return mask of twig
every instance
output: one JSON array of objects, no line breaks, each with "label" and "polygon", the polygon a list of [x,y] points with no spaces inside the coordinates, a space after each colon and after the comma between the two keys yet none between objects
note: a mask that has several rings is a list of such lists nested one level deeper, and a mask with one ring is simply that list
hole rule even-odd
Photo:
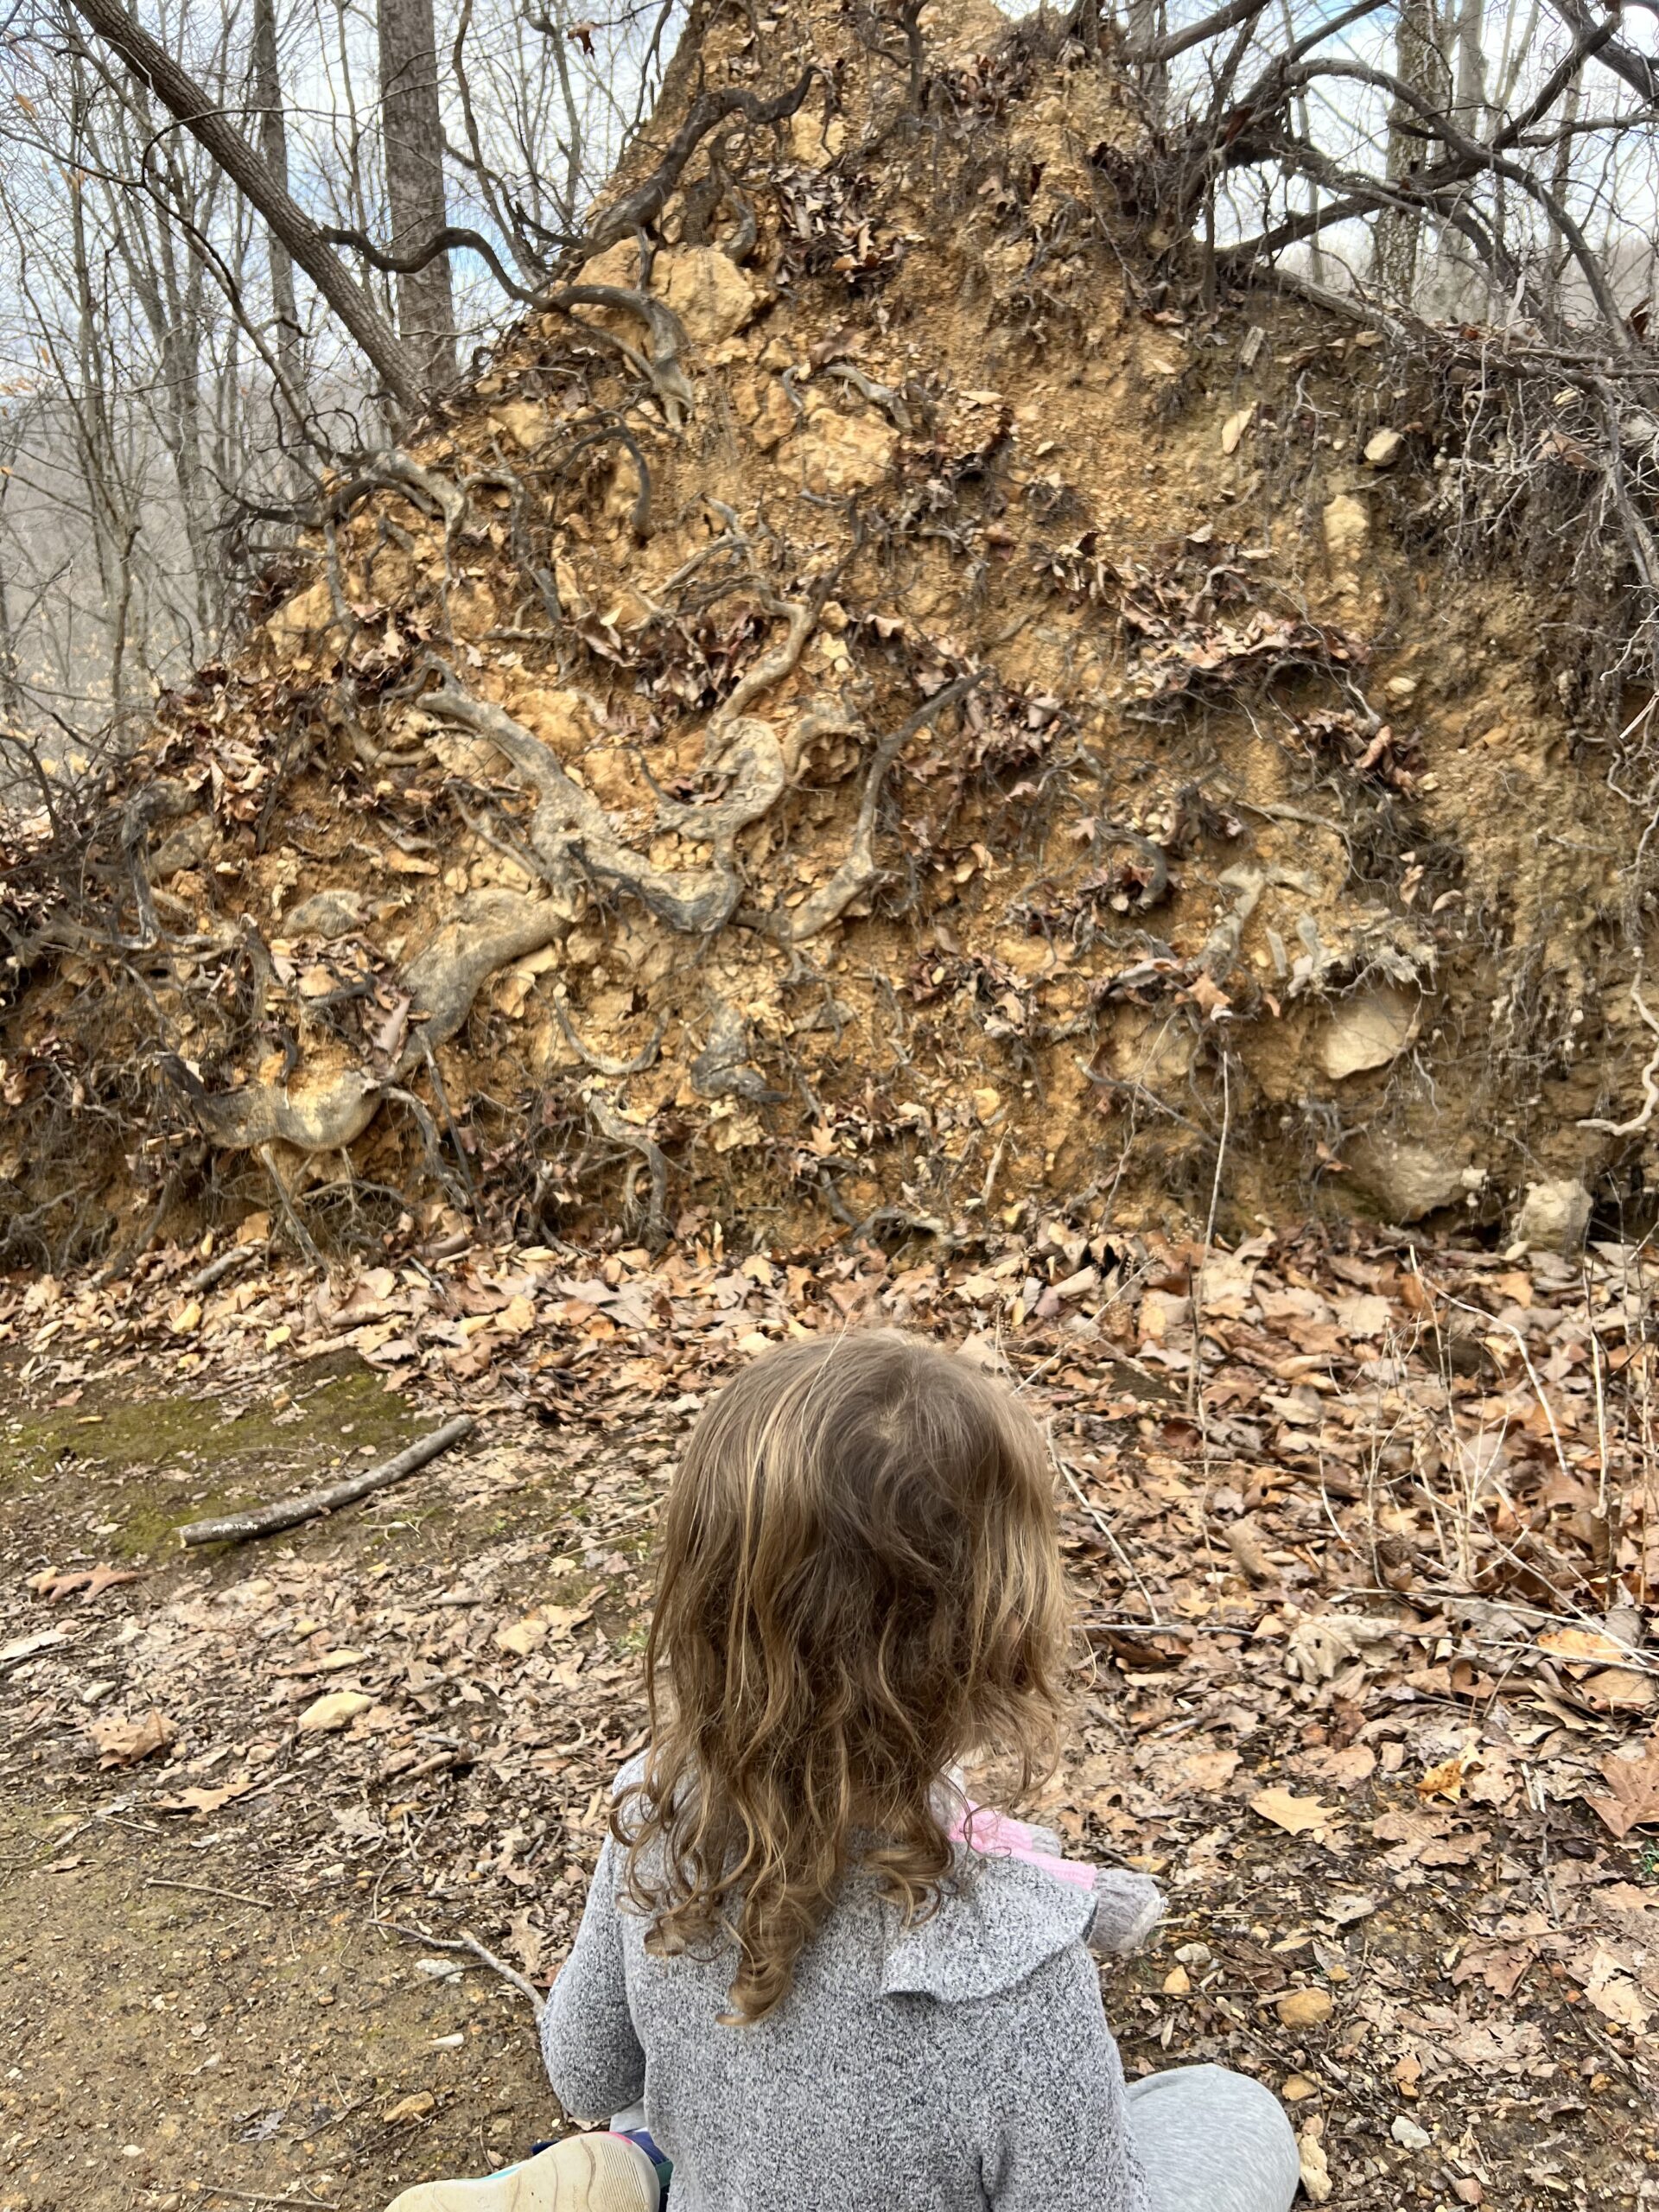
[{"label": "twig", "polygon": [[354,2101],[305,2134],[290,2139],[296,2145],[308,2143],[343,2121],[372,2101],[367,2095]]},{"label": "twig", "polygon": [[256,1150],[274,1189],[282,1213],[306,1258],[320,1271],[326,1273],[326,1263],[292,1201],[278,1168],[270,1142],[257,1144]]},{"label": "twig", "polygon": [[1189,1380],[1189,1416],[1198,1420],[1207,1453],[1208,1436],[1203,1392],[1203,1289],[1205,1262],[1213,1241],[1220,1189],[1230,1132],[1230,1103],[1228,1054],[1224,1046],[1221,1056],[1223,1096],[1223,1119],[1214,1168],[1205,1236],[1191,1285],[1193,1337],[1193,1357]]},{"label": "twig", "polygon": [[302,2196],[282,2196],[253,2192],[204,2181],[197,2181],[194,2186],[205,2196],[226,2197],[245,2202],[290,2208],[306,2205],[327,2208],[327,2212],[336,2212],[330,2200],[317,2196],[308,2190]]},{"label": "twig", "polygon": [[479,1940],[469,1935],[448,1939],[439,1938],[402,1923],[371,1918],[370,1926],[394,1933],[433,1949],[467,1952],[509,1982],[531,2002],[539,2020],[546,2001],[526,1977],[499,1958]]},{"label": "twig", "polygon": [[211,1287],[252,1255],[252,1245],[233,1246],[219,1255],[187,1280],[184,1288],[188,1294],[198,1294]]},{"label": "twig", "polygon": [[229,1900],[265,1910],[276,1909],[272,1901],[240,1892],[169,1878],[148,1878],[143,1885],[148,1889],[165,1889],[183,1891],[201,1896]]},{"label": "twig", "polygon": [[[1065,1459],[1052,1452],[1055,1464],[1082,1508],[1098,1528],[1123,1568],[1147,1603],[1152,1618],[1140,1626],[1160,1632],[1172,1632],[1171,1626],[1161,1619],[1160,1607],[1135,1564],[1120,1542],[1104,1514],[1086,1497]],[[1173,1632],[1180,1632],[1177,1626]]]},{"label": "twig", "polygon": [[414,1474],[443,1452],[471,1433],[476,1425],[471,1414],[461,1414],[390,1460],[325,1489],[282,1499],[240,1513],[187,1524],[179,1532],[186,1547],[220,1541],[235,1542],[278,1533],[343,1507]]}]

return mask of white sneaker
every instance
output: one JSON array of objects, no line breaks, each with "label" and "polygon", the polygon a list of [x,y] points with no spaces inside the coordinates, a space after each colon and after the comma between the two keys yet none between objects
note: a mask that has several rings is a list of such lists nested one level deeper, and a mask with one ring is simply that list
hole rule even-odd
[{"label": "white sneaker", "polygon": [[386,2212],[658,2212],[661,2195],[657,2171],[639,2145],[613,2133],[571,2135],[526,2161],[485,2177],[426,2182],[400,2194]]}]

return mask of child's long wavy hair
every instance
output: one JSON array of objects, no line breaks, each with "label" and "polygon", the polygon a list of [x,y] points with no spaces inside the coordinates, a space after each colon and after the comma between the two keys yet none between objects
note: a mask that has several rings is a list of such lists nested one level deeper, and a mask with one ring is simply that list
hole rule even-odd
[{"label": "child's long wavy hair", "polygon": [[652,1738],[642,1779],[619,1795],[612,1830],[628,1847],[627,1895],[652,1921],[649,1946],[660,1955],[735,1942],[731,2020],[759,2021],[790,1991],[797,1961],[852,1866],[863,1865],[912,1918],[932,1910],[954,1860],[940,1779],[959,1760],[988,1758],[1006,1769],[1015,1803],[1052,1770],[1059,1743],[1069,1610],[1056,1532],[1052,1481],[1039,1432],[1010,1392],[966,1361],[888,1330],[799,1342],[764,1355],[720,1393],[696,1425],[668,1500],[658,1599],[645,1658]]}]

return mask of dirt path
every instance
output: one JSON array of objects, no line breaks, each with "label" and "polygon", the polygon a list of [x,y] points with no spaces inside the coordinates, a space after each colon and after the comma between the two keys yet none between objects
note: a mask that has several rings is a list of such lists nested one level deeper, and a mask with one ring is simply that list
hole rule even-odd
[{"label": "dirt path", "polygon": [[[552,1427],[497,1406],[467,1448],[340,1520],[233,1553],[181,1555],[175,1523],[220,1503],[307,1485],[435,1421],[343,1353],[251,1378],[140,1359],[57,1395],[0,1388],[1,1904],[6,1954],[0,2041],[0,2212],[106,2212],[264,2202],[372,2212],[412,2179],[499,2164],[560,2124],[537,2067],[530,2006],[501,1977],[431,1941],[473,1934],[543,1985],[563,1955],[599,1841],[606,1782],[640,1732],[636,1684],[652,1516],[695,1398],[619,1397],[602,1419]],[[1135,1487],[1082,1486],[1066,1536],[1092,1614],[1122,1613],[1121,1545],[1173,1621],[1200,1572],[1216,1595],[1202,1633],[1103,1630],[1074,1751],[1050,1809],[1081,1852],[1131,1856],[1164,1880],[1172,1916],[1150,1954],[1108,1979],[1107,2002],[1130,2070],[1208,2057],[1255,2071],[1291,2101],[1315,2183],[1325,2163],[1343,2206],[1637,2204],[1655,2167],[1644,1991],[1651,1991],[1659,1864],[1639,1833],[1616,1848],[1564,1779],[1572,1730],[1517,1696],[1460,1706],[1446,1669],[1467,1662],[1489,1687],[1500,1664],[1433,1605],[1395,1611],[1324,1678],[1300,1679],[1287,1655],[1333,1632],[1317,1502],[1268,1496],[1254,1511],[1286,1586],[1257,1596],[1226,1557],[1206,1559],[1185,1534],[1193,1475],[1111,1359],[1060,1397],[1077,1434],[1137,1449]],[[1424,1771],[1464,1746],[1459,1786],[1424,1792]]]}]

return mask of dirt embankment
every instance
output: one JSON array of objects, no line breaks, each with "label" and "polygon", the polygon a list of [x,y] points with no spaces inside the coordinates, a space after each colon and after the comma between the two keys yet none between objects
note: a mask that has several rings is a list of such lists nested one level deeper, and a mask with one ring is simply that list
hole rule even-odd
[{"label": "dirt embankment", "polygon": [[82,934],[47,874],[28,878],[30,958],[4,1024],[0,1201],[20,1255],[139,1240],[160,1217],[267,1211],[320,1242],[380,1235],[436,1197],[541,1234],[617,1220],[651,1236],[696,1204],[766,1236],[888,1224],[960,1239],[1064,1203],[1080,1225],[1353,1210],[1392,1220],[1510,1217],[1529,1185],[1580,1183],[1604,1203],[1639,1200],[1649,1134],[1638,1122],[1649,1038],[1625,878],[1642,823],[1617,793],[1563,594],[1463,558],[1475,471],[1466,381],[1429,386],[1361,326],[1262,295],[1200,308],[1135,197],[1152,148],[1110,62],[1036,26],[961,6],[927,14],[918,82],[832,10],[802,11],[766,40],[725,19],[703,32],[707,84],[769,101],[817,67],[798,106],[771,124],[735,110],[699,147],[652,229],[588,259],[557,309],[531,317],[404,451],[348,485],[269,589],[242,652],[164,706],[118,817],[77,880],[106,885],[108,929]]}]

